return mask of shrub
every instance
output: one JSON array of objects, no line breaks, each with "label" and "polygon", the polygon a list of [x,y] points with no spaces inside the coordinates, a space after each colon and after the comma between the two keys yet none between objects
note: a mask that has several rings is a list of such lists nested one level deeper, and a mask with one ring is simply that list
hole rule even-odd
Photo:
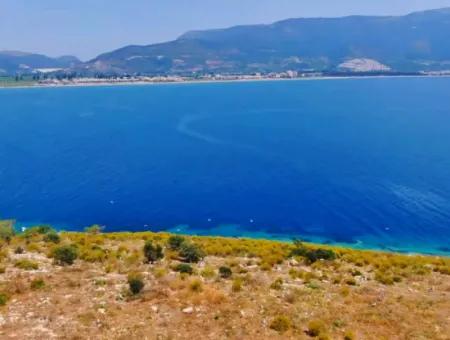
[{"label": "shrub", "polygon": [[108,251],[97,245],[95,245],[91,247],[84,247],[82,248],[79,256],[82,260],[93,263],[98,262],[102,262],[106,260],[108,255]]},{"label": "shrub", "polygon": [[223,266],[222,265],[219,269],[219,273],[220,277],[221,277],[225,279],[230,278],[232,275],[232,271],[229,267]]},{"label": "shrub", "polygon": [[308,325],[308,334],[313,337],[316,337],[323,333],[325,329],[323,322],[318,320],[312,320],[314,321],[310,321]]},{"label": "shrub", "polygon": [[175,268],[175,271],[182,273],[189,274],[190,276],[193,272],[193,267],[188,264],[180,263],[182,264],[178,264]]},{"label": "shrub", "polygon": [[215,272],[213,268],[209,267],[205,267],[202,271],[200,275],[206,279],[210,279],[214,277],[215,276]]},{"label": "shrub", "polygon": [[97,235],[101,233],[103,229],[103,227],[99,225],[93,225],[85,228],[85,232],[90,234]]},{"label": "shrub", "polygon": [[183,243],[180,249],[179,253],[185,262],[194,263],[196,263],[200,261],[205,256],[203,252],[199,247],[194,244],[187,243]]},{"label": "shrub", "polygon": [[357,283],[355,279],[353,278],[347,278],[345,281],[346,284],[348,285],[355,286]]},{"label": "shrub", "polygon": [[138,273],[130,273],[128,276],[128,281],[130,292],[134,295],[136,295],[140,293],[144,287],[145,286],[142,275]]},{"label": "shrub", "polygon": [[235,292],[240,292],[242,289],[242,280],[241,278],[237,278],[233,280],[232,285],[232,291]]},{"label": "shrub", "polygon": [[53,231],[48,233],[44,236],[43,241],[49,243],[53,243],[58,244],[60,241],[60,236],[55,232]]},{"label": "shrub", "polygon": [[311,264],[315,262],[322,259],[325,260],[333,260],[336,258],[336,254],[331,250],[323,249],[318,249],[314,250],[311,250],[306,253],[305,256]]},{"label": "shrub", "polygon": [[44,235],[52,231],[54,231],[50,226],[46,225],[39,225],[41,226],[36,226],[26,229],[23,234],[27,238],[37,235]]},{"label": "shrub", "polygon": [[390,275],[386,273],[381,271],[377,271],[375,274],[375,280],[385,285],[393,285],[394,283],[394,278]]},{"label": "shrub", "polygon": [[153,275],[154,273],[155,278],[160,278],[164,277],[167,273],[166,269],[161,267],[162,268],[155,268],[153,271]]},{"label": "shrub", "polygon": [[146,242],[144,246],[144,255],[148,263],[153,263],[163,258],[164,256],[162,247],[159,245],[154,246],[152,242],[153,241],[146,241]]},{"label": "shrub", "polygon": [[14,266],[21,269],[26,270],[37,270],[39,267],[39,265],[35,262],[25,259],[24,259],[16,262]]},{"label": "shrub", "polygon": [[281,290],[283,284],[283,280],[281,278],[277,278],[271,285],[270,288],[276,290]]},{"label": "shrub", "polygon": [[56,263],[60,265],[72,265],[74,262],[78,257],[78,251],[76,247],[72,245],[63,245],[65,246],[60,246],[54,249],[53,252],[53,257]]},{"label": "shrub", "polygon": [[32,280],[30,285],[31,289],[36,290],[43,289],[45,286],[45,281],[42,279],[35,279],[33,280]]},{"label": "shrub", "polygon": [[271,321],[270,328],[280,333],[284,333],[290,329],[291,327],[291,321],[288,317],[284,315],[281,315],[276,317]]},{"label": "shrub", "polygon": [[0,306],[5,306],[9,299],[8,295],[4,293],[0,293]]},{"label": "shrub", "polygon": [[201,281],[197,279],[196,279],[192,281],[189,286],[189,289],[194,292],[201,292],[203,289],[203,285]]},{"label": "shrub", "polygon": [[169,237],[169,238],[167,243],[170,250],[180,250],[181,247],[184,242],[185,244],[185,238],[181,236],[176,235]]},{"label": "shrub", "polygon": [[347,331],[344,336],[344,340],[355,340],[356,338],[355,334],[351,331]]},{"label": "shrub", "polygon": [[288,256],[301,256],[307,258],[310,263],[314,263],[318,260],[333,260],[336,258],[336,254],[331,250],[321,248],[317,249],[310,250],[304,246],[300,240],[294,239],[294,250],[293,248]]},{"label": "shrub", "polygon": [[6,242],[9,243],[14,235],[15,235],[15,233],[13,225],[13,221],[5,220],[7,221],[0,221],[0,239],[2,239]]},{"label": "shrub", "polygon": [[20,246],[19,246],[15,248],[14,253],[17,254],[23,254],[25,252],[23,248]]}]

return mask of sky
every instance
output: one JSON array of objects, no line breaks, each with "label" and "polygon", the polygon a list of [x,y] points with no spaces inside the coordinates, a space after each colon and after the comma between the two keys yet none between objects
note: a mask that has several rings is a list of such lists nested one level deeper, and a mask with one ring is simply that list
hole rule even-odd
[{"label": "sky", "polygon": [[85,61],[99,54],[132,44],[148,44],[172,40],[188,30],[218,28],[244,24],[270,23],[279,20],[296,17],[329,17],[359,14],[364,15],[402,15],[410,12],[434,8],[450,7],[450,0],[261,0],[0,0],[0,50],[15,50],[40,53],[52,56],[74,55]]}]

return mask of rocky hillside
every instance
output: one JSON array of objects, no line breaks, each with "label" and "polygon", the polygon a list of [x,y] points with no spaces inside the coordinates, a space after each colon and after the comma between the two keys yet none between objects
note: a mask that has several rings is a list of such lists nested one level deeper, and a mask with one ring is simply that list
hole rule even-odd
[{"label": "rocky hillside", "polygon": [[94,226],[85,233],[57,233],[46,226],[29,229],[17,237],[0,229],[0,339],[190,339],[397,339],[447,339],[450,332],[450,261],[444,257],[409,256],[306,245],[299,242],[293,244],[268,241],[176,236],[167,234],[137,233],[101,234],[99,228]]},{"label": "rocky hillside", "polygon": [[75,57],[71,56],[66,56],[55,58],[48,57],[44,55],[13,51],[0,51],[0,76],[14,75],[19,74],[29,74],[38,71],[43,73],[58,69],[65,69],[74,67],[81,62]]},{"label": "rocky hillside", "polygon": [[[396,71],[403,72],[427,70],[445,70],[450,68],[450,9],[439,9],[397,17],[354,16],[339,18],[309,18],[291,19],[267,25],[238,26],[224,29],[188,32],[176,40],[165,43],[143,46],[128,46],[109,53],[102,54],[78,69],[83,72],[160,74],[169,73],[186,74],[211,72],[218,73],[243,73],[291,70],[332,70],[344,69],[352,71]],[[352,60],[356,60],[355,68],[346,66],[355,64]]]}]

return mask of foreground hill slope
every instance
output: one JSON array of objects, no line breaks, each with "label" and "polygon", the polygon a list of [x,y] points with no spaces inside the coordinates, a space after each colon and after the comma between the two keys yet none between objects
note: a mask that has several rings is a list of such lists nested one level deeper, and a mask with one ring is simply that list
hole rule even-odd
[{"label": "foreground hill slope", "polygon": [[164,73],[221,72],[236,73],[265,72],[289,70],[356,70],[347,62],[355,59],[364,61],[369,69],[373,66],[373,71],[388,70],[406,72],[410,71],[450,69],[450,8],[409,14],[405,16],[393,17],[352,16],[339,18],[309,18],[291,19],[267,25],[257,25],[239,26],[223,29],[187,32],[175,41],[145,46],[128,46],[112,52],[103,54],[83,66],[84,71],[112,73],[138,73],[149,74]]},{"label": "foreground hill slope", "polygon": [[447,339],[450,332],[450,261],[444,257],[409,256],[334,248],[321,249],[317,246],[257,240],[173,236],[167,234],[141,233],[100,234],[96,226],[87,233],[57,233],[46,227],[37,227],[17,237],[3,233],[0,251],[0,337],[23,339],[61,338],[68,339],[244,339]]}]

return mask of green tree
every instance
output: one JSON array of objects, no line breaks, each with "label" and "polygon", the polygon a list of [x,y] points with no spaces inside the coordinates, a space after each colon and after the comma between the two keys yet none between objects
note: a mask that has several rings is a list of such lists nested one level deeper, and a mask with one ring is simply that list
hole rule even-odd
[{"label": "green tree", "polygon": [[182,245],[179,252],[180,255],[183,259],[183,261],[191,263],[196,263],[200,261],[200,260],[204,258],[204,253],[199,247],[194,244],[185,242]]},{"label": "green tree", "polygon": [[72,265],[74,262],[78,257],[78,251],[76,247],[72,245],[63,245],[65,246],[60,246],[54,249],[53,253],[53,257],[56,263],[60,265]]},{"label": "green tree", "polygon": [[175,235],[173,236],[171,236],[168,240],[168,245],[169,249],[174,250],[179,250],[181,247],[184,242],[185,244],[185,238],[181,236]]}]

